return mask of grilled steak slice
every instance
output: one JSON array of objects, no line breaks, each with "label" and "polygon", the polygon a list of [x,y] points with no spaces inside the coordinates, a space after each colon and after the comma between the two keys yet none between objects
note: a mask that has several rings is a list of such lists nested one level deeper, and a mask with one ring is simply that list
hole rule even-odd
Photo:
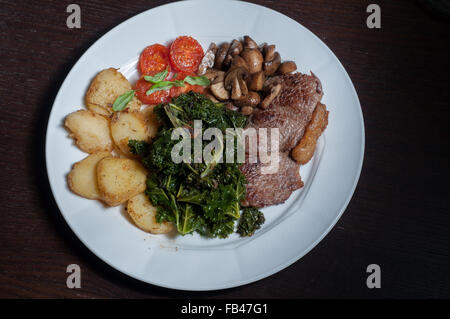
[{"label": "grilled steak slice", "polygon": [[266,206],[282,203],[288,199],[292,192],[304,186],[299,173],[300,165],[290,158],[288,152],[279,152],[279,162],[278,171],[273,174],[261,174],[261,168],[264,164],[258,161],[257,163],[250,163],[247,161],[242,165],[240,169],[247,178],[246,197],[242,204],[245,206],[252,206],[260,208]]},{"label": "grilled steak slice", "polygon": [[[288,199],[292,192],[304,186],[299,173],[300,165],[289,157],[289,153],[298,143],[304,134],[306,128],[311,119],[314,110],[321,99],[323,94],[320,81],[314,74],[308,75],[296,73],[271,78],[272,84],[281,83],[282,87],[279,94],[266,110],[257,110],[250,118],[247,128],[255,128],[258,132],[258,128],[278,128],[280,133],[279,154],[279,170],[274,174],[261,174],[262,163],[250,164],[248,160],[242,165],[241,170],[247,179],[247,195],[242,205],[260,207],[283,203]],[[272,148],[269,143],[267,149],[268,153]]]},{"label": "grilled steak slice", "polygon": [[314,74],[310,75],[297,73],[293,74],[288,74],[275,78],[273,82],[282,83],[282,90],[266,110],[257,110],[250,118],[248,127],[261,128],[279,128],[280,138],[279,150],[282,152],[288,152],[297,145],[304,133],[305,128],[310,121],[313,112],[317,104],[321,99],[323,94],[320,81]]}]

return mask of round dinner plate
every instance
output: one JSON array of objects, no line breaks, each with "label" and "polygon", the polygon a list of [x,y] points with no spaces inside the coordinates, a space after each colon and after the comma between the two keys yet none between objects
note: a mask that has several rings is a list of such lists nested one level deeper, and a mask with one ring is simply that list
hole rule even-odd
[{"label": "round dinner plate", "polygon": [[[146,11],[120,24],[102,37],[86,51],[68,74],[57,95],[49,118],[46,140],[46,162],[50,185],[57,204],[67,223],[82,242],[96,255],[112,267],[130,276],[153,285],[186,290],[211,290],[233,287],[259,280],[279,271],[298,260],[314,247],[332,228],[344,211],[356,187],[363,161],[364,147],[364,123],[358,97],[347,73],[336,57],[324,43],[299,23],[273,10],[246,2],[197,0],[172,3]],[[137,79],[136,65],[141,51],[148,45],[155,43],[168,44],[180,35],[192,35],[206,49],[210,42],[219,43],[249,35],[257,42],[275,44],[283,60],[295,60],[301,73],[314,72],[321,80],[324,92],[323,102],[330,112],[328,127],[318,142],[316,153],[312,160],[299,170],[306,186],[292,194],[287,203],[262,209],[267,221],[251,238],[241,238],[235,234],[226,239],[206,239],[196,234],[184,236],[174,234],[156,235],[145,233],[134,225],[122,207],[107,208],[98,201],[84,199],[72,193],[67,187],[67,175],[73,164],[87,156],[76,147],[63,126],[64,118],[71,112],[84,108],[84,96],[91,80],[100,70],[111,67],[118,68],[131,82]]]}]

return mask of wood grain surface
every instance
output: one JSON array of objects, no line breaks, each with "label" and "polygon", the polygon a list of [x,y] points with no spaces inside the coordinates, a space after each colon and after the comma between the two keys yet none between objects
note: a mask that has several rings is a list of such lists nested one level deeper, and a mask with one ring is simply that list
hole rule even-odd
[{"label": "wood grain surface", "polygon": [[[413,1],[296,0],[276,1],[263,0],[251,1],[278,11],[300,22],[327,44],[340,60],[351,77],[359,96],[365,121],[366,147],[364,164],[358,187],[344,215],[325,239],[306,256],[286,269],[270,277],[242,287],[218,291],[194,293],[164,289],[139,282],[116,271],[98,259],[76,238],[62,218],[50,192],[45,169],[44,140],[48,116],[55,96],[67,73],[80,56],[101,36],[119,23],[141,12],[170,1],[119,1],[77,0],[82,12],[82,29],[67,29],[66,24],[66,6],[74,1],[10,1],[0,0],[0,111],[0,297],[15,298],[158,298],[162,297],[267,298],[425,298],[450,297],[450,198],[449,194],[450,44],[450,23],[433,15]],[[366,266],[373,263],[380,264],[382,271],[382,289],[367,289],[366,284]],[[73,263],[80,265],[82,273],[82,289],[67,289],[66,284],[66,266]],[[382,29],[368,29],[365,22],[368,15],[365,8],[372,2],[380,4]]]}]

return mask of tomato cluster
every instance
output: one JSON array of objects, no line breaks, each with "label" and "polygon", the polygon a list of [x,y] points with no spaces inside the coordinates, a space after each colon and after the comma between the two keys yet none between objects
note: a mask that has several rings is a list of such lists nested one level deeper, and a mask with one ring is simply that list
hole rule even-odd
[{"label": "tomato cluster", "polygon": [[169,47],[159,44],[154,44],[147,47],[142,51],[139,61],[139,70],[141,74],[141,78],[136,82],[136,95],[141,102],[148,104],[156,104],[169,101],[172,98],[189,91],[202,92],[206,89],[202,86],[184,83],[185,87],[180,87],[174,86],[168,90],[157,91],[147,96],[146,93],[153,84],[145,80],[143,76],[148,75],[152,76],[167,69],[169,71],[165,80],[167,81],[174,80],[182,80],[189,75],[195,75],[204,53],[202,48],[198,41],[189,36],[179,36]]}]

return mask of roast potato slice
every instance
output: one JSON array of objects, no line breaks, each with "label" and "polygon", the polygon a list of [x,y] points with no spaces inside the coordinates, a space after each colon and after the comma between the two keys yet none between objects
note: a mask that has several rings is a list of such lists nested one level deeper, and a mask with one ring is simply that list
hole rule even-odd
[{"label": "roast potato slice", "polygon": [[70,136],[74,139],[77,146],[83,151],[88,153],[92,153],[100,151],[111,151],[113,144],[110,135],[109,122],[106,118],[88,110],[79,110],[68,115],[65,120],[65,127],[71,132]]},{"label": "roast potato slice", "polygon": [[312,157],[315,151],[317,141],[320,136],[325,129],[328,123],[328,112],[325,105],[319,102],[316,107],[312,115],[311,121],[306,128],[305,132],[302,138],[299,143],[292,151],[292,156],[298,163],[302,164],[306,164]]},{"label": "roast potato slice", "polygon": [[99,192],[102,199],[108,206],[116,206],[126,201],[132,197],[142,192],[146,189],[146,181],[147,171],[139,162],[128,158],[106,157],[97,164],[97,180]]},{"label": "roast potato slice", "polygon": [[74,164],[72,169],[68,176],[68,184],[70,189],[75,193],[85,198],[92,199],[99,199],[100,197],[99,191],[97,185],[97,175],[96,166],[99,161],[106,157],[111,156],[111,152],[98,152],[92,154],[88,156],[84,159]]},{"label": "roast potato slice", "polygon": [[91,111],[98,114],[109,118],[110,114],[111,116],[111,111],[101,106],[94,104],[89,104],[89,106],[87,108]]},{"label": "roast potato slice", "polygon": [[126,112],[117,112],[113,115],[110,123],[111,133],[112,138],[115,144],[123,153],[127,155],[131,155],[128,145],[128,141],[131,139],[142,141],[149,141],[148,127],[143,115],[138,112]]},{"label": "roast potato slice", "polygon": [[[85,101],[86,105],[89,109],[102,115],[108,115],[112,113],[112,107],[116,98],[132,89],[131,85],[127,79],[119,72],[113,68],[109,68],[99,72],[91,82],[85,97]],[[127,107],[130,110],[140,111],[141,103],[135,96],[128,104]]]},{"label": "roast potato slice", "polygon": [[160,125],[156,115],[153,111],[154,111],[155,105],[149,105],[144,108],[141,112],[147,125],[148,135],[150,139],[156,136],[156,134]]},{"label": "roast potato slice", "polygon": [[152,205],[145,193],[141,193],[128,200],[127,209],[128,213],[133,220],[137,226],[145,231],[155,234],[163,234],[171,232],[174,228],[173,224],[169,222],[160,223],[156,221],[157,208]]}]

